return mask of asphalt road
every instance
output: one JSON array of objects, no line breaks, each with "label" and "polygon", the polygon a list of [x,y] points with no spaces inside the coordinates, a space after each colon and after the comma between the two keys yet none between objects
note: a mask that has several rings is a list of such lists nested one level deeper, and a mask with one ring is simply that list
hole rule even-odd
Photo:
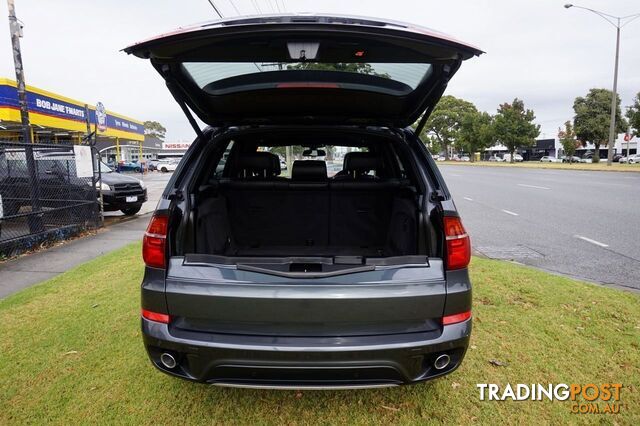
[{"label": "asphalt road", "polygon": [[581,171],[442,165],[440,169],[452,194],[477,252],[492,258],[509,259],[546,270],[607,285],[618,286],[640,290],[640,173]]}]

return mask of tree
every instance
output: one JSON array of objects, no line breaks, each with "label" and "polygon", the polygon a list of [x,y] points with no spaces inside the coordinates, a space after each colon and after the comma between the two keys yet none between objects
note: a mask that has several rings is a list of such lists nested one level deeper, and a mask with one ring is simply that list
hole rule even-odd
[{"label": "tree", "polygon": [[166,132],[166,128],[163,125],[156,121],[144,121],[144,131],[145,135],[149,135],[150,136],[155,137],[161,140],[164,140]]},{"label": "tree", "polygon": [[563,149],[565,156],[569,158],[569,163],[572,163],[574,155],[579,143],[576,139],[576,135],[572,125],[571,121],[566,121],[564,125],[565,126],[564,130],[560,128],[558,130],[558,137]]},{"label": "tree", "polygon": [[471,161],[474,161],[474,154],[494,144],[495,139],[493,122],[493,118],[489,113],[476,111],[466,113],[462,118],[458,140],[458,146],[463,150],[469,152]]},{"label": "tree", "polygon": [[[585,97],[577,97],[574,102],[574,127],[577,138],[584,146],[589,142],[594,145],[595,151],[592,161],[595,163],[599,162],[600,145],[608,143],[610,126],[610,122],[612,91],[605,89],[592,88]],[[620,98],[617,96],[616,119],[616,134],[626,130],[626,120],[623,119],[620,106]]]},{"label": "tree", "polygon": [[505,103],[499,106],[497,114],[494,119],[494,131],[496,140],[509,149],[510,156],[510,160],[513,164],[515,150],[519,147],[524,147],[531,146],[535,143],[535,139],[539,134],[540,126],[532,122],[536,119],[533,110],[526,109],[522,100],[515,98],[511,104]]},{"label": "tree", "polygon": [[449,147],[456,143],[460,137],[460,132],[462,121],[466,114],[471,113],[477,113],[476,107],[470,102],[448,95],[441,98],[440,102],[436,106],[427,121],[423,130],[423,140],[429,140],[433,146],[440,148],[445,151],[445,158],[449,160]]},{"label": "tree", "polygon": [[381,73],[375,72],[374,68],[368,63],[344,63],[340,62],[336,63],[306,62],[299,63],[286,65],[288,70],[303,70],[326,71],[333,71],[346,72],[378,76],[378,77],[390,79],[390,75],[386,73]]},{"label": "tree", "polygon": [[640,136],[640,91],[634,99],[634,102],[632,106],[628,107],[627,114],[626,114],[629,121],[629,125],[632,129],[633,136]]}]

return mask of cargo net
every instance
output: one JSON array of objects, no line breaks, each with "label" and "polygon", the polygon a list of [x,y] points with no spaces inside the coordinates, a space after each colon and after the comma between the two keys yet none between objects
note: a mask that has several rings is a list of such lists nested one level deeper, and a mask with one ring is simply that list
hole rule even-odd
[{"label": "cargo net", "polygon": [[73,145],[53,144],[28,144],[10,141],[0,141],[0,260],[22,252],[37,248],[44,244],[73,236],[88,229],[97,227],[99,223],[99,210],[98,193],[95,187],[93,156],[89,147],[79,147],[75,149]]}]

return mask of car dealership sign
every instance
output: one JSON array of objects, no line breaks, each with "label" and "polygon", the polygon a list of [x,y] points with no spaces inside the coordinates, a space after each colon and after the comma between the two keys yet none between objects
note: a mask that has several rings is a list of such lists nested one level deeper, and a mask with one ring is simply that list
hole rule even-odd
[{"label": "car dealership sign", "polygon": [[165,150],[186,150],[190,147],[192,142],[163,142],[162,145],[162,149]]}]

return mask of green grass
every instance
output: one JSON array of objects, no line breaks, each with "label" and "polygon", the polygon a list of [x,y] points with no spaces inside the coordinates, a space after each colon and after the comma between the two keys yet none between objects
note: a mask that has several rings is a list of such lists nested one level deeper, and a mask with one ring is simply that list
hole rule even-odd
[{"label": "green grass", "polygon": [[[445,378],[426,384],[396,388],[360,391],[265,391],[215,388],[174,379],[157,372],[148,361],[142,345],[139,327],[139,285],[142,273],[138,243],[92,261],[47,282],[0,301],[0,424],[53,422],[59,424],[90,423],[157,424],[240,423],[298,424],[303,423],[456,423],[594,423],[640,424],[640,299],[637,295],[582,283],[508,263],[481,259],[473,259],[474,303],[474,330],[470,349],[461,368]],[[623,382],[621,413],[616,415],[571,414],[568,402],[480,402],[475,383],[598,383]],[[509,365],[496,367],[488,362],[494,358]]]},{"label": "green grass", "polygon": [[472,166],[504,167],[527,168],[549,169],[570,170],[597,171],[630,172],[640,172],[640,164],[624,164],[614,163],[610,166],[606,166],[606,160],[599,163],[545,163],[533,161],[523,162],[517,163],[499,162],[480,161],[476,162],[461,162],[453,161],[437,162],[438,165],[447,165],[451,164],[455,165]]}]

